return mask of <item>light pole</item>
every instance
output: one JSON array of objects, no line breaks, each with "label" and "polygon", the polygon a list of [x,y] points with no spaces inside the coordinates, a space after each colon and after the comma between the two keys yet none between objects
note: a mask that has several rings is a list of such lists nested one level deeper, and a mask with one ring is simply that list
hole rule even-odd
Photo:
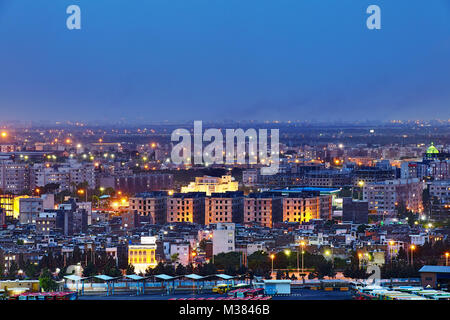
[{"label": "light pole", "polygon": [[305,243],[303,240],[300,244],[302,248],[302,274],[304,274],[304,249]]},{"label": "light pole", "polygon": [[85,191],[84,189],[80,189],[79,191],[78,189],[78,194],[82,195],[85,194],[85,202],[87,202],[87,190]]},{"label": "light pole", "polygon": [[415,245],[411,245],[410,247],[411,251],[411,264],[413,267],[413,252],[415,249],[416,248]]},{"label": "light pole", "polygon": [[394,241],[389,241],[389,245],[390,261],[392,265],[393,246],[395,243]]},{"label": "light pole", "polygon": [[446,266],[448,266],[448,259],[450,254],[448,253],[450,252],[445,252],[446,262]]},{"label": "light pole", "polygon": [[274,271],[273,268],[273,263],[275,256],[276,255],[272,254],[270,255],[271,261],[271,277],[272,279],[272,275]]}]

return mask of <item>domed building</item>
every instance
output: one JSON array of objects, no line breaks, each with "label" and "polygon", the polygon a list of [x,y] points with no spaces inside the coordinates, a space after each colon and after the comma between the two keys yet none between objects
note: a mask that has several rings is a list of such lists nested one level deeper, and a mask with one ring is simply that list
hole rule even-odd
[{"label": "domed building", "polygon": [[426,155],[434,155],[439,154],[439,150],[435,147],[433,142],[431,142],[431,144],[428,148],[426,153],[428,154]]}]

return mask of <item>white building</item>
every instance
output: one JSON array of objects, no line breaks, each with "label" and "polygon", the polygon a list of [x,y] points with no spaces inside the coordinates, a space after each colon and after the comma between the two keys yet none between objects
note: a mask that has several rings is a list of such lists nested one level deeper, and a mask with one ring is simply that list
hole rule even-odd
[{"label": "white building", "polygon": [[191,246],[189,242],[181,242],[179,243],[171,243],[170,246],[170,256],[177,255],[178,258],[176,262],[185,266],[186,266],[190,263],[191,259]]},{"label": "white building", "polygon": [[36,197],[21,196],[14,199],[14,217],[19,219],[20,224],[30,224],[36,222],[36,218],[41,211],[43,211],[43,199]]},{"label": "white building", "polygon": [[213,247],[213,255],[216,255],[220,253],[226,253],[235,251],[235,223],[218,223],[213,231],[212,241]]},{"label": "white building", "polygon": [[409,210],[415,213],[421,213],[423,210],[422,198],[423,184],[419,179],[416,178],[412,179],[403,179],[389,180],[371,183],[364,185],[363,192],[363,197],[364,201],[368,201],[369,207],[369,213],[386,216],[384,215],[396,215],[398,206],[403,205]]},{"label": "white building", "polygon": [[10,192],[15,194],[19,194],[24,190],[30,189],[30,171],[28,165],[24,163],[16,163],[12,160],[0,160],[0,189],[4,192]]}]

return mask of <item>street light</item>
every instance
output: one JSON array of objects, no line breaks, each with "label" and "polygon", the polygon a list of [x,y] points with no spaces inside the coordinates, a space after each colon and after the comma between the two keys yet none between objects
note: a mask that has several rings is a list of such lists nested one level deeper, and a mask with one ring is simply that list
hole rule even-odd
[{"label": "street light", "polygon": [[446,266],[448,266],[448,259],[450,254],[448,253],[450,252],[445,252],[446,262]]},{"label": "street light", "polygon": [[276,255],[272,254],[270,255],[271,261],[271,267],[272,265],[271,270],[272,268],[271,273],[271,277],[272,279],[273,269],[273,263],[275,256]]},{"label": "street light", "polygon": [[84,193],[85,197],[85,202],[87,202],[87,192],[83,189],[81,189],[77,191],[79,195],[83,195]]},{"label": "street light", "polygon": [[300,244],[302,248],[302,274],[304,274],[304,247],[306,244],[303,240]]},{"label": "street light", "polygon": [[390,261],[392,265],[393,246],[395,243],[394,241],[389,241],[389,245]]},{"label": "street light", "polygon": [[411,251],[411,264],[413,267],[413,252],[415,249],[416,248],[415,245],[411,245],[410,247]]}]

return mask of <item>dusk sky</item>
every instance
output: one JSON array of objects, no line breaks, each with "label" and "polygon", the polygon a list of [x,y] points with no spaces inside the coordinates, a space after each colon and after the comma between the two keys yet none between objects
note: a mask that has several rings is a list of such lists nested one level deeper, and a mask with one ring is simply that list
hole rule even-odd
[{"label": "dusk sky", "polygon": [[[215,120],[322,120],[450,119],[450,0],[369,0],[123,0],[0,0],[0,100],[1,120],[104,120],[108,121]],[[372,4],[380,5],[382,12],[382,30],[368,30],[366,26],[366,8]],[[66,7],[74,3],[81,7],[82,30],[67,30],[66,25]]]}]

